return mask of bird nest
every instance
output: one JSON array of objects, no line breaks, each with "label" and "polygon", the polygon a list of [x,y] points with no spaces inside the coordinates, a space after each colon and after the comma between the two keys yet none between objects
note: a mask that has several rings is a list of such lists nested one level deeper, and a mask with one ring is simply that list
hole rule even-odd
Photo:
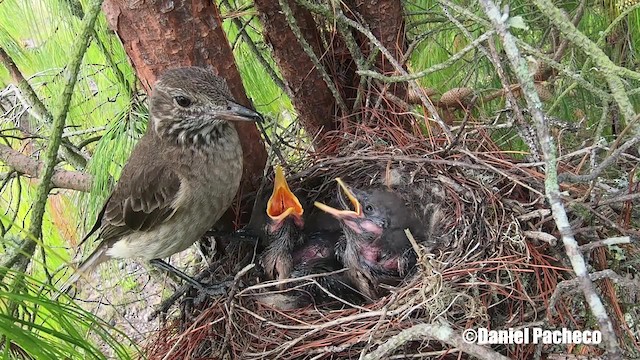
[{"label": "bird nest", "polygon": [[[354,186],[385,186],[401,192],[418,204],[437,203],[443,213],[437,248],[428,251],[419,244],[413,244],[418,256],[418,272],[374,303],[336,308],[311,307],[282,311],[261,303],[256,295],[279,291],[275,282],[259,282],[245,266],[253,260],[251,245],[237,245],[212,267],[216,278],[235,277],[235,285],[225,296],[187,301],[190,306],[183,306],[180,317],[173,317],[147,346],[147,356],[152,359],[274,359],[300,359],[355,358],[367,353],[367,359],[403,357],[464,358],[483,355],[460,338],[465,329],[502,329],[537,326],[549,329],[566,328],[578,330],[592,329],[596,326],[580,294],[571,284],[573,274],[544,196],[544,174],[536,163],[525,163],[510,153],[499,151],[488,132],[475,130],[457,138],[453,146],[445,147],[435,131],[424,137],[425,130],[387,122],[384,129],[373,123],[362,123],[329,137],[320,151],[297,154],[298,162],[289,165],[288,179],[292,188],[313,199],[335,191],[334,177],[341,177]],[[526,359],[542,352],[548,354],[572,351],[582,354],[601,354],[601,348],[585,346],[577,350],[571,347],[527,344],[495,345],[492,349],[511,358]],[[618,336],[633,339],[620,301],[607,286],[601,288],[602,296],[618,322]],[[612,236],[611,217],[593,221],[600,235]],[[612,256],[606,248],[596,247],[591,255],[605,265]],[[573,186],[569,190],[574,200],[584,196],[586,189]],[[295,280],[313,283],[313,276]],[[572,164],[561,164],[564,171],[572,170]],[[454,330],[450,335],[441,335],[444,330]],[[577,239],[587,242],[587,233]]]}]

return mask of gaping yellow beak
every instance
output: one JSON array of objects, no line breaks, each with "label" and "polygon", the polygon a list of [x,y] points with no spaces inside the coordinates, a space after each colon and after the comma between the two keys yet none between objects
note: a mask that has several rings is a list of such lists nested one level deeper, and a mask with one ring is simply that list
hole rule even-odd
[{"label": "gaping yellow beak", "polygon": [[338,183],[339,187],[338,191],[341,191],[347,198],[350,202],[353,207],[353,210],[349,209],[340,210],[319,202],[315,202],[314,205],[320,209],[332,215],[337,218],[356,217],[362,217],[362,208],[360,203],[347,186],[340,178],[336,178],[336,182]]},{"label": "gaping yellow beak", "polygon": [[280,222],[290,215],[292,215],[301,218],[303,214],[303,209],[298,199],[291,191],[285,178],[284,172],[281,166],[277,165],[275,168],[275,176],[273,192],[267,203],[266,213],[273,221]]}]

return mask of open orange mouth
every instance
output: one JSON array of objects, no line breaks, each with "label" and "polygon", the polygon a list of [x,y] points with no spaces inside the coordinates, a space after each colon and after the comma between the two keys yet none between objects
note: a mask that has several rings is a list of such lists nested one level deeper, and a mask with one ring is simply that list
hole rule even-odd
[{"label": "open orange mouth", "polygon": [[275,175],[273,192],[267,203],[267,215],[276,222],[280,222],[290,215],[293,215],[297,217],[302,217],[304,211],[298,199],[291,191],[285,178],[284,172],[281,166],[277,165],[275,168]]},{"label": "open orange mouth", "polygon": [[314,205],[320,209],[338,218],[357,217],[362,217],[362,207],[360,203],[347,186],[340,178],[336,178],[336,182],[338,183],[339,187],[339,191],[345,195],[353,207],[353,209],[348,209],[340,210],[319,202],[315,202]]}]

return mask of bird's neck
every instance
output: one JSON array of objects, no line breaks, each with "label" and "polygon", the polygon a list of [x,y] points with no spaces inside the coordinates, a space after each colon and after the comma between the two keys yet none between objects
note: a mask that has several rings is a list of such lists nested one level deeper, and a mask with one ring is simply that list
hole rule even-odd
[{"label": "bird's neck", "polygon": [[235,128],[230,124],[226,122],[204,123],[194,124],[194,123],[182,121],[183,122],[174,122],[170,125],[165,127],[159,127],[157,126],[153,129],[159,137],[173,145],[177,145],[184,148],[192,148],[201,150],[205,150],[222,145],[237,138],[237,134]]}]

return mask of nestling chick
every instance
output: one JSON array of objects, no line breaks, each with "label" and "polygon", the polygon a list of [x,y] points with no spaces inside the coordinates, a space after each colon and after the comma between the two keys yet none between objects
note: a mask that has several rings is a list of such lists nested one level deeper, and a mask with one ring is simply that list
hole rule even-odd
[{"label": "nestling chick", "polygon": [[[335,245],[342,233],[337,221],[322,212],[313,212],[303,217],[304,211],[299,200],[290,190],[281,167],[276,166],[273,191],[265,206],[263,202],[257,203],[248,232],[257,233],[264,248],[260,261],[267,278],[281,280],[335,271],[343,268],[335,255]],[[281,309],[287,309],[301,307],[314,303],[319,305],[336,300],[335,297],[346,297],[351,301],[361,301],[361,296],[357,294],[342,273],[328,276],[320,276],[314,277],[321,288],[312,283],[302,286],[298,283],[281,284],[280,289],[289,289],[288,291],[274,296],[266,295],[260,297],[260,301]]]},{"label": "nestling chick", "polygon": [[420,222],[414,213],[397,194],[381,189],[360,190],[351,188],[338,178],[338,199],[343,209],[338,209],[316,202],[317,207],[339,219],[345,235],[336,247],[337,256],[348,270],[347,274],[362,293],[372,300],[376,299],[383,294],[380,284],[398,285],[416,264],[416,255],[405,233],[405,229],[409,230],[418,243],[426,240],[425,225]]},{"label": "nestling chick", "polygon": [[[265,249],[260,258],[260,262],[268,279],[288,279],[294,264],[292,256],[295,248],[301,246],[304,241],[302,231],[304,224],[303,215],[304,211],[298,199],[291,191],[286,180],[282,167],[276,165],[273,192],[266,205],[266,218],[262,225],[262,234],[261,241]],[[262,213],[264,210],[258,209]]]}]

